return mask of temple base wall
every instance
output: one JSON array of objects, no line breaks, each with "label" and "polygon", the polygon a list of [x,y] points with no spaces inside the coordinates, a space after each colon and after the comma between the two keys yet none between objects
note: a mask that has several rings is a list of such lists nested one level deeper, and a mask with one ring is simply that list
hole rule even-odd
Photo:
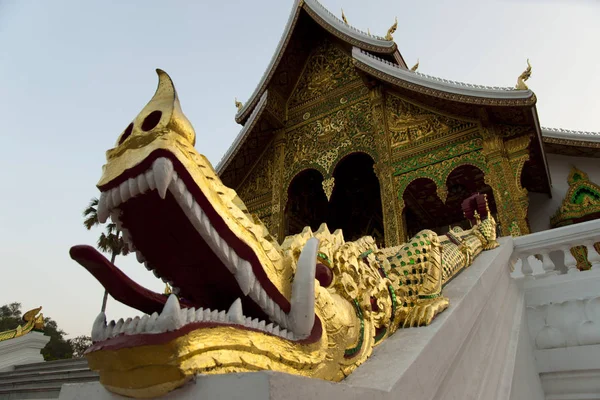
[{"label": "temple base wall", "polygon": [[[165,396],[164,399],[295,399],[322,398],[346,400],[368,398],[372,400],[403,398],[428,399],[523,399],[542,400],[543,396],[540,381],[534,368],[527,376],[519,368],[533,368],[534,362],[519,354],[519,339],[527,336],[524,299],[515,282],[510,276],[508,262],[513,250],[512,238],[503,238],[499,248],[481,254],[472,265],[445,288],[445,295],[450,299],[451,307],[440,315],[430,326],[400,330],[375,349],[371,358],[341,383],[337,383],[273,372],[266,372],[197,377],[185,386]],[[123,397],[109,393],[98,383],[64,385],[60,396],[61,400],[90,399],[119,399]]]},{"label": "temple base wall", "polygon": [[50,337],[40,332],[30,332],[26,335],[0,342],[0,372],[11,371],[15,365],[20,365],[41,362],[45,361],[40,351],[49,342]]}]

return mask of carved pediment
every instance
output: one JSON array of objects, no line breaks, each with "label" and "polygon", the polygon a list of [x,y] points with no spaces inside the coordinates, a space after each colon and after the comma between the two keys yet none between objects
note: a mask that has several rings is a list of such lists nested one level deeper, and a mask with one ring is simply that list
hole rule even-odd
[{"label": "carved pediment", "polygon": [[347,55],[338,47],[329,40],[325,40],[315,49],[306,62],[305,68],[292,94],[288,103],[289,107],[294,107],[315,99],[358,78],[359,77],[353,65],[351,57]]},{"label": "carved pediment", "polygon": [[424,138],[429,136],[442,134],[450,132],[456,128],[465,125],[465,122],[434,113],[428,110],[423,109],[392,95],[386,96],[386,108],[388,128],[392,139],[392,147],[398,147],[419,141]]},{"label": "carved pediment", "polygon": [[595,183],[590,181],[588,175],[584,172],[573,166],[568,178],[569,188],[560,207],[551,219],[551,223],[552,227],[558,227],[597,218],[600,213],[600,186]]}]

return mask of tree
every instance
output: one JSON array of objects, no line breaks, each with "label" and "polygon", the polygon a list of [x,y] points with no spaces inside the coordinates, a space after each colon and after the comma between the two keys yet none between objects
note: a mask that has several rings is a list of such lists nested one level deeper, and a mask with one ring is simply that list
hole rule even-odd
[{"label": "tree", "polygon": [[[106,253],[111,252],[111,263],[114,264],[117,254],[127,255],[129,251],[128,247],[122,237],[121,238],[115,222],[111,222],[106,225],[105,232],[102,232],[97,242],[97,248],[101,251]],[[97,198],[92,198],[88,206],[83,212],[84,220],[83,224],[89,231],[93,227],[100,225],[98,218],[97,210],[99,201]],[[101,311],[105,313],[108,294],[109,293],[105,290],[102,304]]]},{"label": "tree", "polygon": [[14,302],[0,307],[0,332],[15,329],[19,325],[23,325],[21,309],[21,304],[17,302]]},{"label": "tree", "polygon": [[[46,345],[41,352],[46,361],[69,358],[73,357],[73,350],[69,341],[64,339],[65,332],[58,328],[57,323],[49,317],[44,317],[44,334],[50,337],[50,341]],[[0,332],[13,329],[20,325],[24,324],[22,318],[21,303],[14,302],[0,307]]]},{"label": "tree", "polygon": [[84,352],[92,345],[92,340],[90,336],[81,335],[69,340],[69,343],[72,349],[73,353],[73,358],[80,358],[84,356]]}]

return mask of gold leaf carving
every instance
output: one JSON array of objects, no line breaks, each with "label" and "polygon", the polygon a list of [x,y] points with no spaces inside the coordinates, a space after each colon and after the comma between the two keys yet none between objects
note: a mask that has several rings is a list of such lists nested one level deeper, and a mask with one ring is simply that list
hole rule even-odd
[{"label": "gold leaf carving", "polygon": [[353,80],[358,79],[358,75],[352,63],[352,59],[330,41],[323,41],[315,50],[308,60],[305,69],[289,102],[290,107],[296,106],[323,95],[336,88],[340,87]]},{"label": "gold leaf carving", "polygon": [[394,96],[387,96],[386,101],[386,109],[388,117],[388,126],[392,141],[392,146],[395,147],[418,141],[428,136],[435,134],[442,134],[450,131],[453,127],[461,125],[461,121],[456,120],[427,111],[402,100]]}]

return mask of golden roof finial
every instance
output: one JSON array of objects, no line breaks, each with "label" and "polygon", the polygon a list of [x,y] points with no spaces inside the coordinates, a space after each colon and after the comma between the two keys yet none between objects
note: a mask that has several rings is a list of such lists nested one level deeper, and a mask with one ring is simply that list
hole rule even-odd
[{"label": "golden roof finial", "polygon": [[235,99],[235,105],[238,111],[240,111],[242,109],[243,105],[243,103],[237,100],[237,96]]},{"label": "golden roof finial", "polygon": [[170,295],[172,292],[172,290],[168,283],[166,283],[166,286],[163,293],[166,295]]},{"label": "golden roof finial", "polygon": [[386,40],[391,41],[393,40],[393,33],[396,31],[397,27],[397,16],[395,19],[395,23],[389,28],[385,37]]},{"label": "golden roof finial", "polygon": [[419,66],[419,58],[416,63],[410,70],[414,72],[417,71],[417,70]]},{"label": "golden roof finial", "polygon": [[341,10],[341,16],[343,21],[346,25],[350,25],[349,24],[344,13],[343,8]]},{"label": "golden roof finial", "polygon": [[517,82],[516,89],[521,90],[527,90],[528,88],[524,81],[526,81],[531,77],[532,69],[529,59],[527,59],[527,63],[528,67],[527,68],[518,78]]},{"label": "golden roof finial", "polygon": [[147,104],[134,120],[124,131],[119,137],[117,145],[121,144],[129,137],[146,137],[151,132],[170,130],[186,139],[194,145],[195,143],[195,132],[190,122],[183,113],[175,88],[171,79],[167,73],[160,69],[156,69],[159,79],[158,87],[153,97]]}]

